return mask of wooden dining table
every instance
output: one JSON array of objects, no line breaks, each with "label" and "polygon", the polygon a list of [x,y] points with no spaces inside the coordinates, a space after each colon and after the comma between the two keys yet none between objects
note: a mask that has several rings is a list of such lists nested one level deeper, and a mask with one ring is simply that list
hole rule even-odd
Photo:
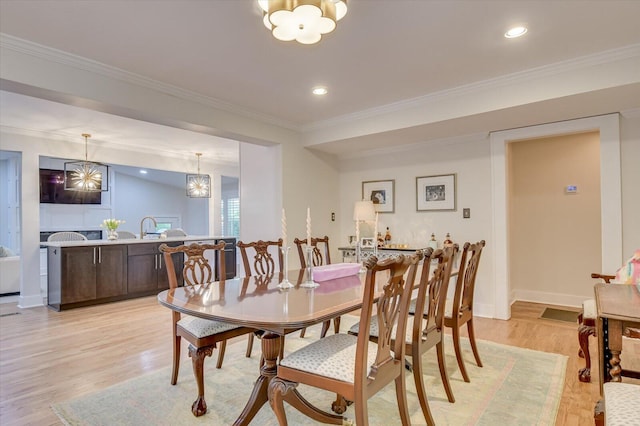
[{"label": "wooden dining table", "polygon": [[[232,279],[197,287],[192,290],[182,287],[161,292],[158,296],[159,303],[175,311],[201,318],[225,322],[262,330],[261,347],[264,363],[259,369],[259,375],[247,403],[233,425],[248,425],[263,405],[268,402],[268,385],[277,372],[277,363],[283,336],[290,332],[311,326],[360,309],[362,305],[364,290],[365,273],[320,282],[316,288],[301,287],[301,283],[306,282],[305,270],[289,272],[289,280],[294,284],[294,288],[284,289],[277,287],[283,279],[283,274],[277,274],[272,277],[260,276]],[[378,287],[381,292],[385,280],[376,280]]]},{"label": "wooden dining table", "polygon": [[608,381],[621,382],[621,375],[640,379],[640,372],[624,370],[621,359],[623,335],[630,337],[640,326],[640,289],[636,285],[620,284],[607,284],[602,283],[594,285],[598,323],[599,370],[600,394],[603,394],[603,384]]}]

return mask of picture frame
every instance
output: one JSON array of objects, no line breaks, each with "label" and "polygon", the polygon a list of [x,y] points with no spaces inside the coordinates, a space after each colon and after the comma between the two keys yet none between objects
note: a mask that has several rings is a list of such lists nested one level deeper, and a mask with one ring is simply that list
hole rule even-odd
[{"label": "picture frame", "polygon": [[452,174],[437,175],[416,177],[416,207],[417,211],[455,211],[457,207],[456,202],[456,173]]},{"label": "picture frame", "polygon": [[375,238],[365,237],[363,238],[361,238],[361,248],[374,248],[375,244]]},{"label": "picture frame", "polygon": [[395,209],[395,180],[379,180],[375,181],[362,181],[362,200],[369,200],[373,201],[376,212],[383,213],[394,213]]}]

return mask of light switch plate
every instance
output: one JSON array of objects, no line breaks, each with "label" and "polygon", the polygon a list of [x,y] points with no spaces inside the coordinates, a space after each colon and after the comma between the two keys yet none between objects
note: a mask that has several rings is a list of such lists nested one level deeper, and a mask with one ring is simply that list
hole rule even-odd
[{"label": "light switch plate", "polygon": [[470,208],[463,208],[463,218],[470,218]]}]

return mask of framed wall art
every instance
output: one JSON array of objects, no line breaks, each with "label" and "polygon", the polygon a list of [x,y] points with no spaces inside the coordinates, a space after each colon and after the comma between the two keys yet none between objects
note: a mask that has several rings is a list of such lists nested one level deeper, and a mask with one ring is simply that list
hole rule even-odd
[{"label": "framed wall art", "polygon": [[456,211],[456,174],[448,174],[446,175],[440,175],[416,177],[416,193],[417,211]]},{"label": "framed wall art", "polygon": [[375,244],[375,238],[368,238],[366,237],[361,239],[361,247],[364,248],[374,248]]},{"label": "framed wall art", "polygon": [[394,213],[395,209],[395,180],[381,180],[377,181],[366,181],[362,182],[362,198],[365,200],[371,200],[374,204],[376,211],[380,213]]}]

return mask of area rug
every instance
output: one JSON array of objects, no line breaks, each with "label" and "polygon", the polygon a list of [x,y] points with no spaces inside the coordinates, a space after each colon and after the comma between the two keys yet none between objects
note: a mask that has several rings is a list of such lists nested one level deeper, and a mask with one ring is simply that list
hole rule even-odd
[{"label": "area rug", "polygon": [[[554,425],[563,388],[567,361],[566,356],[518,348],[479,340],[478,347],[484,368],[476,367],[467,339],[463,339],[463,350],[471,383],[466,383],[462,380],[455,358],[452,343],[450,339],[445,342],[446,362],[456,402],[448,403],[439,374],[435,349],[423,355],[424,377],[430,405],[436,425]],[[232,425],[247,401],[258,373],[258,349],[251,358],[245,358],[246,343],[242,341],[228,346],[222,370],[215,370],[215,359],[205,361],[205,395],[208,406],[207,414],[196,419],[189,410],[197,392],[189,361],[182,364],[177,385],[171,387],[169,367],[76,399],[52,405],[54,411],[65,425],[212,425]],[[368,401],[370,425],[400,425],[394,386],[390,384]],[[426,424],[419,406],[412,374],[407,372],[407,395],[412,425]],[[336,395],[306,387],[300,386],[301,393],[316,405],[329,408]],[[299,338],[296,333],[286,337],[286,351],[294,350],[316,339],[319,334],[319,327],[308,328],[305,339]],[[261,426],[278,424],[268,404],[265,404],[251,423]],[[312,425],[317,424],[286,404],[289,425]],[[355,320],[348,316],[342,316],[342,329],[346,330]],[[355,416],[351,405],[345,414],[351,420]]]},{"label": "area rug", "polygon": [[546,308],[541,315],[540,318],[553,320],[565,322],[577,323],[577,319],[579,314],[579,312],[561,309],[551,308]]}]

